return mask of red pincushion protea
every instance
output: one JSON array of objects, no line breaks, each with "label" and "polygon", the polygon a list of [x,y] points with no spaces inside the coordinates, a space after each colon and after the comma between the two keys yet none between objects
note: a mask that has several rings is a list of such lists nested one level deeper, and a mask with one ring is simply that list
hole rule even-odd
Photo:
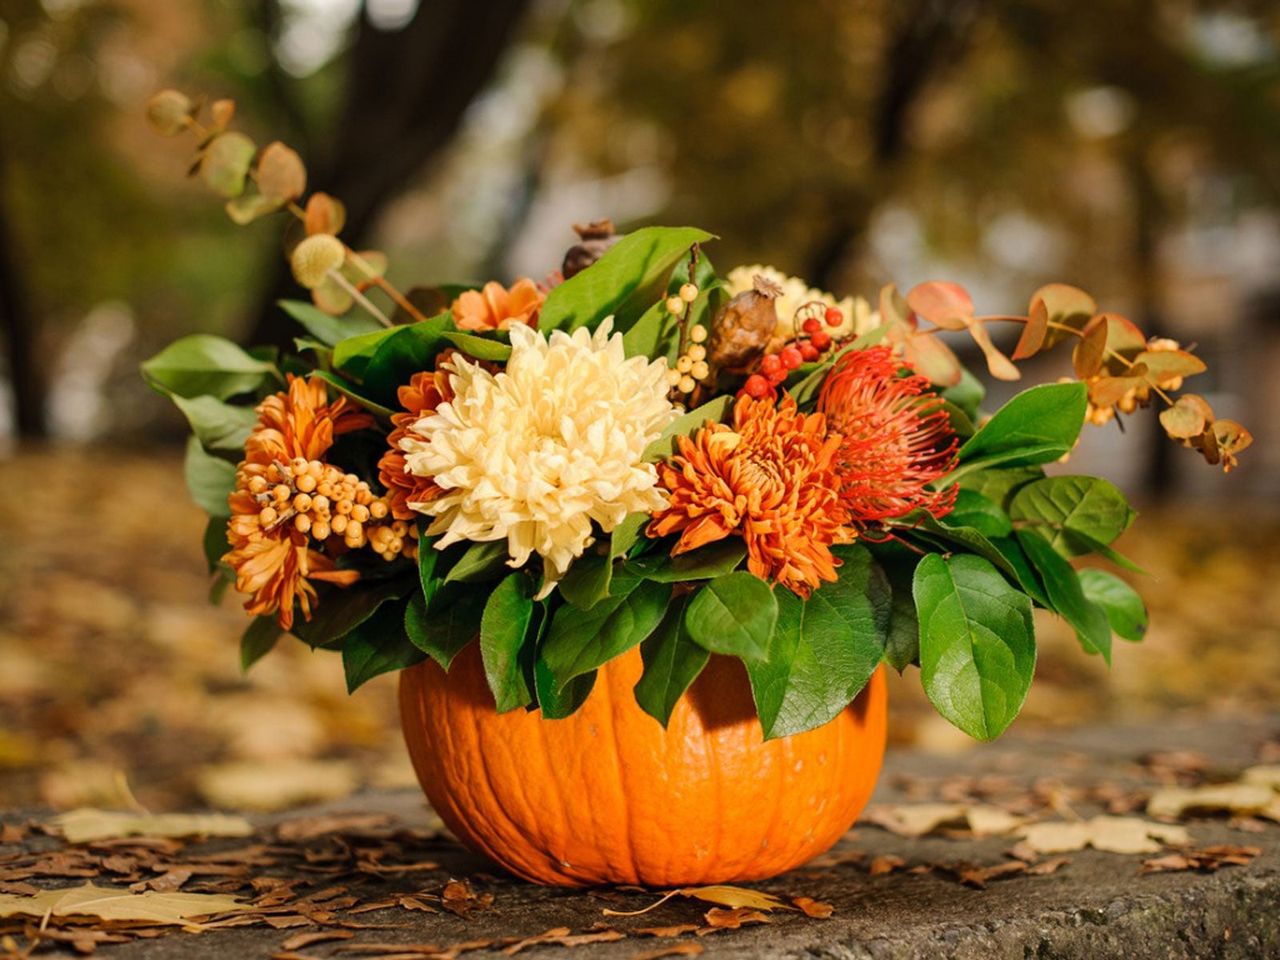
[{"label": "red pincushion protea", "polygon": [[843,437],[836,459],[836,470],[840,478],[840,497],[855,526],[863,528],[922,509],[937,517],[947,514],[954,505],[955,487],[942,491],[929,490],[927,485],[949,473],[954,466],[957,441],[940,398],[935,395],[922,396],[930,386],[928,379],[909,370],[888,347],[879,346],[847,353],[839,359],[823,385],[817,409],[826,415],[830,429]]}]

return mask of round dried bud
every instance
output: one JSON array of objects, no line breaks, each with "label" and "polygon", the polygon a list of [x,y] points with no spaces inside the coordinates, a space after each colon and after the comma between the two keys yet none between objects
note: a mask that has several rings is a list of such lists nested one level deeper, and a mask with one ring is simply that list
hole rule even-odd
[{"label": "round dried bud", "polygon": [[290,470],[295,476],[304,473],[308,470],[308,462],[305,458],[299,457],[293,459],[290,463]]},{"label": "round dried bud", "polygon": [[323,514],[328,512],[330,508],[330,502],[328,497],[319,494],[312,499],[312,509],[319,513]]},{"label": "round dried bud", "polygon": [[722,309],[715,319],[708,345],[708,359],[711,366],[732,371],[746,370],[758,360],[773,336],[778,323],[775,301],[782,293],[781,287],[763,276],[755,275],[753,288],[736,295]]},{"label": "round dried bud", "polygon": [[667,381],[672,387],[678,384],[682,376],[681,372],[678,369],[672,368],[667,370],[666,377]]},{"label": "round dried bud", "polygon": [[575,224],[574,229],[581,240],[567,251],[562,264],[562,275],[567,280],[596,262],[607,250],[621,239],[621,235],[616,234],[611,220],[605,219],[585,225]]},{"label": "round dried bud", "polygon": [[279,484],[274,487],[272,492],[274,500],[283,502],[290,499],[292,492],[289,486],[284,484]]},{"label": "round dried bud", "polygon": [[345,498],[338,500],[335,508],[337,513],[340,515],[347,515],[353,512],[354,506],[352,500]]},{"label": "round dried bud", "polygon": [[687,303],[691,303],[696,300],[699,292],[698,287],[693,283],[689,282],[682,285],[679,291],[679,295],[682,300]]},{"label": "round dried bud", "polygon": [[342,266],[345,258],[345,247],[337,238],[330,234],[317,234],[304,238],[294,249],[289,260],[294,277],[300,285],[308,289],[315,289],[321,285],[330,271]]},{"label": "round dried bud", "polygon": [[293,498],[293,505],[294,509],[302,513],[306,513],[312,508],[313,502],[312,497],[306,493],[300,493]]},{"label": "round dried bud", "polygon": [[273,507],[267,506],[261,510],[258,517],[260,524],[264,527],[274,523],[278,516],[277,512]]},{"label": "round dried bud", "polygon": [[391,525],[391,529],[394,535],[402,537],[411,532],[416,536],[416,527],[412,527],[404,521],[396,521]]}]

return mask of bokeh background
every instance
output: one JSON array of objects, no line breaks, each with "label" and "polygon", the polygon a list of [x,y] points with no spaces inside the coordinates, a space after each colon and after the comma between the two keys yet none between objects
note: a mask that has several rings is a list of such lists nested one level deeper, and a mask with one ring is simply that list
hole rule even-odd
[{"label": "bokeh background", "polygon": [[[343,198],[351,215],[345,237],[388,251],[397,283],[544,275],[557,266],[575,221],[696,223],[723,236],[708,252],[719,266],[767,261],[842,295],[943,277],[966,284],[984,312],[1018,312],[1043,281],[1074,282],[1153,332],[1194,344],[1211,368],[1196,384],[1219,414],[1246,422],[1257,440],[1229,478],[1156,435],[1150,410],[1087,435],[1070,466],[1120,482],[1145,512],[1120,545],[1152,574],[1135,580],[1153,608],[1147,643],[1118,650],[1112,671],[1084,657],[1061,625],[1044,617],[1039,678],[1018,729],[1145,718],[1174,712],[1275,711],[1280,688],[1280,258],[1280,6],[1194,0],[751,0],[0,0],[0,806],[144,803],[158,809],[197,804],[268,807],[409,781],[389,677],[346,698],[337,660],[293,645],[241,676],[235,644],[244,623],[232,597],[210,607],[199,542],[203,518],[182,487],[180,418],[136,376],[137,363],[176,335],[207,330],[247,343],[286,342],[291,333],[273,300],[291,292],[276,221],[235,228],[204,189],[185,178],[189,145],[153,136],[142,117],[145,99],[161,85],[238,100],[238,124],[262,143],[279,136],[306,157],[314,185]],[[966,750],[967,742],[927,710],[913,672],[894,686],[894,740],[934,750]],[[1029,379],[1057,377],[1064,357],[1029,366]]]}]

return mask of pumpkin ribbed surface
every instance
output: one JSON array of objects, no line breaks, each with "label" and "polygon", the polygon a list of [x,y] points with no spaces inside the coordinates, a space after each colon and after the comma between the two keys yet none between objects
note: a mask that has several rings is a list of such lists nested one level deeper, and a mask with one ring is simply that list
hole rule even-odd
[{"label": "pumpkin ribbed surface", "polygon": [[886,690],[882,667],[855,703],[818,730],[764,742],[743,665],[731,658],[715,656],[676,707],[666,730],[637,706],[632,690],[643,669],[637,648],[603,666],[587,703],[567,720],[542,720],[540,713],[518,710],[499,715],[486,683],[477,643],[457,656],[448,675],[430,660],[402,672],[400,688],[402,720],[410,756],[429,800],[450,829],[469,846],[526,879],[552,885],[631,883],[660,887],[762,879],[800,865],[830,847],[846,831],[869,799],[880,769],[886,738]]}]

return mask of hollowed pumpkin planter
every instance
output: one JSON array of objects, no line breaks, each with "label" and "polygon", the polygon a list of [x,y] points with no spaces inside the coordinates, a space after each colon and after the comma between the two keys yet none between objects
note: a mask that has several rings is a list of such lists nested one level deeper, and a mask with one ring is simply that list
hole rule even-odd
[{"label": "hollowed pumpkin planter", "polygon": [[882,667],[854,703],[828,724],[798,735],[764,741],[744,669],[736,659],[715,656],[676,707],[666,729],[637,706],[632,689],[643,671],[638,648],[604,665],[584,706],[566,720],[547,720],[524,709],[497,714],[475,643],[457,657],[448,675],[430,660],[402,672],[400,690],[402,721],[410,755],[424,791],[443,820],[464,843],[519,876],[541,884],[575,886],[618,882],[664,887],[764,879],[800,865],[828,848],[849,828],[870,797],[881,766],[886,740],[886,688]]}]

